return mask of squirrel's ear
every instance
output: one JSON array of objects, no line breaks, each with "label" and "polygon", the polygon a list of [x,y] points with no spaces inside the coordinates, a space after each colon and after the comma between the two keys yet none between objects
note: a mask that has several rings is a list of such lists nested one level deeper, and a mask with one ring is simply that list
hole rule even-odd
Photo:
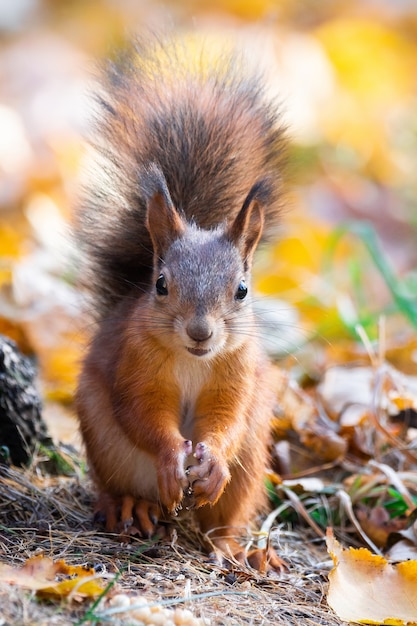
[{"label": "squirrel's ear", "polygon": [[148,172],[149,194],[147,198],[147,208],[146,225],[151,237],[155,253],[161,258],[173,241],[182,236],[185,230],[185,224],[173,204],[162,172],[155,166]]},{"label": "squirrel's ear", "polygon": [[260,188],[263,186],[263,180],[253,186],[244,202],[240,211],[232,223],[227,226],[226,233],[227,238],[237,246],[241,253],[246,269],[251,265],[253,256],[262,234],[264,224],[263,197],[263,189]]}]

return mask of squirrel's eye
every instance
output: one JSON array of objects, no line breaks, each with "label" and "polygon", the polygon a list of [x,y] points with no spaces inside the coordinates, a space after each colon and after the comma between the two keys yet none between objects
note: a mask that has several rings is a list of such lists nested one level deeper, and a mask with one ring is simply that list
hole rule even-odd
[{"label": "squirrel's eye", "polygon": [[165,278],[163,274],[162,275],[161,273],[156,282],[156,290],[158,295],[164,296],[168,295],[168,291],[166,282]]},{"label": "squirrel's eye", "polygon": [[239,284],[238,288],[235,295],[235,299],[239,300],[243,300],[246,296],[248,291],[245,281],[242,280]]}]

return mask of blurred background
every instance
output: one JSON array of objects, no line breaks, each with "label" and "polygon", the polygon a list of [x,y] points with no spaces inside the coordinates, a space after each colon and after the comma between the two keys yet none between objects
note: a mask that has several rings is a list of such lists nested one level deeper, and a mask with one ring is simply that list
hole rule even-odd
[{"label": "blurred background", "polygon": [[82,299],[75,286],[77,268],[68,231],[83,151],[82,139],[89,115],[88,95],[96,62],[109,54],[132,33],[171,27],[198,32],[219,42],[235,40],[260,59],[273,93],[279,93],[291,139],[289,185],[279,242],[260,253],[255,270],[257,295],[268,297],[263,312],[270,325],[268,346],[298,381],[317,379],[328,365],[368,357],[369,348],[379,350],[404,371],[417,374],[417,174],[417,3],[413,0],[200,0],[157,2],[150,0],[0,0],[0,332],[12,337],[26,353],[34,356],[39,364],[41,389],[47,404],[70,405],[88,326],[80,312]]}]

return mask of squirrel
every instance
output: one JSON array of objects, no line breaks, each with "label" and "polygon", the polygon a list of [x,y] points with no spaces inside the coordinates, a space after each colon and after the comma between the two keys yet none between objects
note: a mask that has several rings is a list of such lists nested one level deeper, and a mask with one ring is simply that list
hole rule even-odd
[{"label": "squirrel", "polygon": [[235,536],[266,506],[264,480],[274,399],[273,369],[261,345],[251,301],[251,268],[257,244],[274,234],[280,221],[287,134],[278,107],[269,99],[260,73],[248,69],[236,51],[209,60],[177,41],[155,39],[137,40],[108,63],[98,90],[93,145],[97,166],[85,189],[75,220],[75,235],[88,264],[83,272],[97,312],[96,329],[83,363],[76,394],[76,408],[89,466],[98,491],[97,510],[108,532],[125,531],[151,538],[165,514],[173,516],[183,507],[192,509],[199,527],[215,553],[246,563],[261,571],[279,570],[285,565],[273,549],[245,551]]}]

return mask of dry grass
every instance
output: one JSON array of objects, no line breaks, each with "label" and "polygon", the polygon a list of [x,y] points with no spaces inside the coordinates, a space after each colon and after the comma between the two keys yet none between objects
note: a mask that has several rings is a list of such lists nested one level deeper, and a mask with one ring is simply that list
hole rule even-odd
[{"label": "dry grass", "polygon": [[[249,569],[239,568],[228,571],[209,563],[199,548],[197,533],[188,522],[180,521],[172,539],[158,545],[136,539],[129,544],[123,544],[114,537],[97,531],[91,524],[92,499],[90,484],[75,478],[52,478],[43,476],[38,469],[20,470],[2,467],[0,481],[0,560],[9,564],[22,565],[27,558],[40,552],[55,559],[63,559],[70,564],[89,564],[94,566],[98,573],[117,574],[115,584],[94,610],[95,615],[108,605],[108,597],[115,593],[143,595],[150,601],[173,603],[179,600],[197,616],[215,624],[256,624],[315,625],[332,626],[340,623],[327,606],[325,598],[327,573],[330,565],[323,542],[316,539],[308,529],[282,529],[272,533],[272,541],[290,566],[290,573],[277,578],[265,577]],[[28,591],[4,584],[0,588],[0,614],[4,624],[54,624],[98,623],[125,624],[130,623],[115,616],[95,621],[88,613],[93,601],[78,602],[65,600],[53,603],[41,601]]]}]

